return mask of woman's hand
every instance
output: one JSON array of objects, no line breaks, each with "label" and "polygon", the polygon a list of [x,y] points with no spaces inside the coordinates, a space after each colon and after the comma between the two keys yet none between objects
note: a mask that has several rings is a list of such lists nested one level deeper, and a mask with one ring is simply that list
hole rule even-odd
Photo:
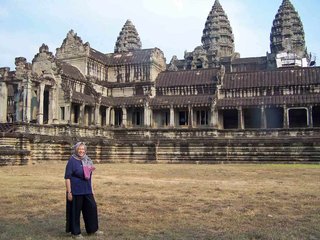
[{"label": "woman's hand", "polygon": [[72,201],[73,197],[71,192],[68,192],[67,195],[67,199],[70,201]]}]

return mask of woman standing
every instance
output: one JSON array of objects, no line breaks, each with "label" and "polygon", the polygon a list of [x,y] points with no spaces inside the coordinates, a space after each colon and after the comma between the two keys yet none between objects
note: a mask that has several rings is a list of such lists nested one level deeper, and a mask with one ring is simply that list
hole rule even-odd
[{"label": "woman standing", "polygon": [[78,142],[74,147],[74,154],[70,158],[66,166],[65,173],[66,190],[67,198],[66,221],[66,232],[71,232],[72,236],[76,238],[82,238],[80,226],[80,216],[82,211],[86,232],[89,234],[102,234],[104,233],[98,230],[98,223],[97,206],[94,197],[94,193],[92,183],[92,173],[95,168],[91,159],[87,155],[87,146],[82,142]]}]

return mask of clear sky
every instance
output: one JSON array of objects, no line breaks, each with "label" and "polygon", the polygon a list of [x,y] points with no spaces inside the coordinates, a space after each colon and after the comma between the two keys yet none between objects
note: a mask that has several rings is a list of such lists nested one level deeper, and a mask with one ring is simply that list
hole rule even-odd
[{"label": "clear sky", "polygon": [[[84,42],[89,42],[91,47],[103,53],[113,52],[115,43],[120,31],[127,19],[131,20],[135,26],[140,36],[143,48],[149,48],[158,47],[163,51],[168,63],[174,54],[180,59],[184,57],[184,50],[191,51],[201,44],[201,38],[206,19],[214,3],[214,0],[0,0],[0,67],[7,66],[14,70],[14,58],[20,56],[26,57],[29,63],[38,51],[43,42],[49,46],[49,50],[55,54],[56,48],[60,47],[69,30],[73,29]],[[273,20],[283,0],[219,0],[230,21],[235,39],[235,50],[240,53],[241,57],[248,57],[265,56],[266,52],[270,52],[270,34]],[[308,51],[317,57],[317,65],[320,65],[320,0],[291,0],[299,14],[303,23]]]}]

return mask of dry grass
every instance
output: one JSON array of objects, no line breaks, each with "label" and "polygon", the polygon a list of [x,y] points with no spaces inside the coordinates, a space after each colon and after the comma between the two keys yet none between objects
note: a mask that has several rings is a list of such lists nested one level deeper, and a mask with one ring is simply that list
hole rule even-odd
[{"label": "dry grass", "polygon": [[[107,164],[97,166],[94,178],[101,230],[105,231],[104,239],[220,239],[320,239],[320,165],[195,165]],[[1,194],[0,223],[0,239],[68,239],[69,236],[64,233],[65,213],[64,163],[16,167],[0,167],[0,190]]]}]

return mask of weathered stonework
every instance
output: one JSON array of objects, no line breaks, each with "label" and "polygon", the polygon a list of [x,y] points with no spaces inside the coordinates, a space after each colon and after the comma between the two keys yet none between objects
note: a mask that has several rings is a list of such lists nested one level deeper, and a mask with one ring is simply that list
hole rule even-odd
[{"label": "weathered stonework", "polygon": [[0,68],[0,165],[34,163],[40,161],[55,161],[66,160],[75,141],[82,140],[88,143],[90,156],[99,162],[198,162],[202,163],[247,162],[319,162],[320,150],[319,138],[320,116],[320,67],[309,67],[309,60],[306,54],[303,29],[298,14],[289,0],[283,0],[272,26],[271,35],[271,53],[260,57],[242,58],[234,50],[234,40],[230,23],[220,3],[216,0],[207,18],[200,45],[191,52],[185,52],[184,60],[173,57],[167,67],[164,54],[159,48],[143,49],[137,30],[129,19],[124,25],[116,41],[114,53],[103,53],[95,50],[71,29],[54,55],[43,43],[30,64],[23,56],[15,59],[16,68],[13,72],[7,67]]}]

